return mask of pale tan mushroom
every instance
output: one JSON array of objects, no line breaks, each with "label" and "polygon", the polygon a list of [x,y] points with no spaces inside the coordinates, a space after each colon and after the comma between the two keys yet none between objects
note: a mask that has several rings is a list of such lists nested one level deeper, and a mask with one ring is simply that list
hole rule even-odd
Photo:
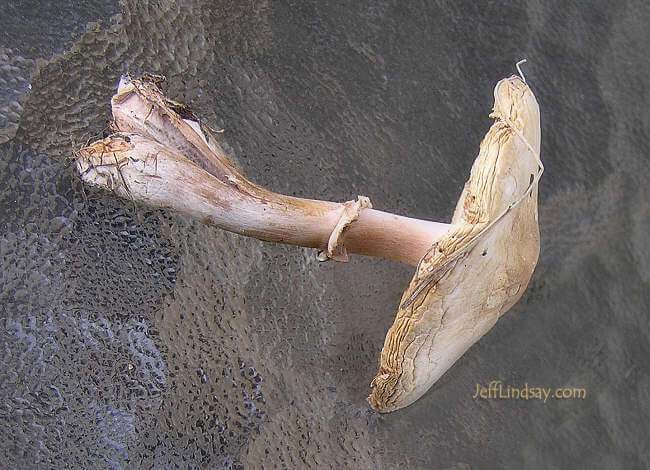
[{"label": "pale tan mushroom", "polygon": [[158,89],[159,77],[147,76],[134,81],[124,76],[112,101],[115,133],[76,152],[76,165],[84,182],[111,190],[119,195],[146,205],[171,209],[232,232],[274,242],[317,248],[321,259],[347,260],[348,253],[358,253],[417,265],[416,273],[403,297],[395,323],[387,335],[369,401],[372,407],[384,413],[406,406],[416,400],[522,296],[538,259],[537,183],[543,168],[539,159],[540,132],[539,110],[533,94],[523,80],[515,76],[499,82],[495,89],[494,123],[481,144],[480,151],[450,224],[419,220],[374,210],[366,196],[342,204],[278,195],[248,181],[230,163],[208,127],[202,125],[186,107],[166,98]]}]

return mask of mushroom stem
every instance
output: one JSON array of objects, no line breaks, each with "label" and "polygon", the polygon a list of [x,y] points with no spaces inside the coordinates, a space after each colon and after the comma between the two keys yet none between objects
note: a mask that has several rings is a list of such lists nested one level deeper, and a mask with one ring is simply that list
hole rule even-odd
[{"label": "mushroom stem", "polygon": [[415,266],[431,246],[448,231],[450,225],[404,217],[372,209],[369,199],[359,195],[358,200],[339,203],[291,197],[274,193],[249,181],[231,164],[208,126],[201,123],[188,107],[164,97],[158,86],[165,77],[146,74],[137,80],[123,75],[111,102],[116,134],[95,142],[76,152],[76,164],[84,182],[111,190],[121,196],[149,206],[174,210],[225,230],[267,241],[321,249],[318,259],[346,261],[348,252],[395,260]]}]

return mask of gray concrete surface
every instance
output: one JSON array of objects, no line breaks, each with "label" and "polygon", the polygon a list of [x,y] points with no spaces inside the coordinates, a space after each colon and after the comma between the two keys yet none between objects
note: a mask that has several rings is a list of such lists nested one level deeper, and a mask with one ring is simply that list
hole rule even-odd
[{"label": "gray concrete surface", "polygon": [[[650,251],[648,61],[650,10],[646,2],[208,2],[125,1],[121,3],[4,2],[0,51],[0,308],[0,394],[1,468],[326,468],[394,469],[648,468]],[[493,86],[527,56],[525,71],[542,110],[542,156],[547,168],[540,187],[541,257],[532,281],[522,300],[419,401],[400,412],[377,416],[365,403],[383,340],[413,270],[392,262],[354,257],[349,264],[318,263],[310,250],[271,245],[222,232],[164,211],[151,211],[82,187],[69,163],[71,148],[104,131],[110,117],[109,101],[120,73],[148,71],[167,75],[167,94],[190,104],[212,124],[225,129],[222,144],[249,179],[286,194],[341,201],[363,194],[370,196],[376,208],[427,219],[448,220],[489,122]],[[583,400],[479,400],[472,398],[477,386],[493,380],[512,386],[583,387],[588,393]]]}]

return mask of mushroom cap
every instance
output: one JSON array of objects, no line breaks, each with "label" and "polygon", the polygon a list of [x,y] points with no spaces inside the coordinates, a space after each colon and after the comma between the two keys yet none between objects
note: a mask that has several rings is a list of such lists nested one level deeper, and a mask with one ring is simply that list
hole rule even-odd
[{"label": "mushroom cap", "polygon": [[449,231],[422,258],[411,282],[404,294],[394,323],[388,332],[379,360],[379,371],[371,384],[373,390],[368,399],[371,406],[381,412],[390,412],[409,405],[422,396],[462,354],[494,325],[500,316],[513,306],[525,291],[538,260],[540,246],[537,197],[537,183],[542,168],[539,160],[540,138],[539,106],[531,90],[518,76],[499,81],[495,88],[494,123],[481,143],[479,152],[458,202]]}]

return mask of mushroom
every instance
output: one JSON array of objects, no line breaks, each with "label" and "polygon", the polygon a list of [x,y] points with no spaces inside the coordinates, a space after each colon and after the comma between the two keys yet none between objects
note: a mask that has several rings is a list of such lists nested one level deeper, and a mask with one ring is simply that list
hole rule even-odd
[{"label": "mushroom", "polygon": [[349,252],[395,260],[418,267],[403,296],[393,325],[388,332],[379,360],[379,371],[371,384],[370,406],[381,412],[390,412],[413,403],[521,297],[532,275],[540,251],[537,206],[537,185],[543,169],[539,156],[540,132],[538,103],[524,80],[515,76],[500,81],[495,88],[494,123],[483,140],[450,224],[415,219],[374,210],[367,196],[343,203],[298,198],[276,194],[247,180],[231,164],[215,138],[214,130],[199,121],[189,108],[165,97],[159,87],[163,77],[145,74],[137,80],[124,75],[111,102],[116,132],[75,152],[76,165],[83,181],[145,205],[174,210],[220,228],[266,241],[317,248],[319,260],[347,261]]}]

